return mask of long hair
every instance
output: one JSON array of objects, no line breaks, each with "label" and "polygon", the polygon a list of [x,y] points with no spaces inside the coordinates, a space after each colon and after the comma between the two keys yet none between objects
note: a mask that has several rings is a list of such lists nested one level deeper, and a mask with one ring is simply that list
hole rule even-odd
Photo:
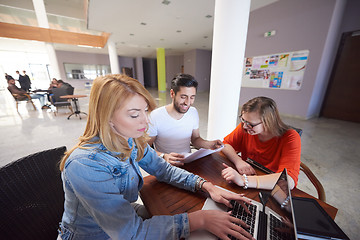
[{"label": "long hair", "polygon": [[[122,137],[115,133],[110,126],[109,122],[116,110],[121,107],[133,96],[137,94],[143,97],[148,105],[149,113],[156,108],[156,103],[148,91],[137,80],[122,74],[111,74],[109,75],[97,77],[93,82],[90,95],[87,123],[83,135],[79,138],[79,142],[69,151],[65,155],[60,164],[60,170],[64,170],[65,163],[70,154],[77,148],[86,148],[82,145],[94,143],[102,143],[108,151],[121,153],[119,156],[122,161],[130,156],[132,149],[128,146],[128,142]],[[142,158],[147,142],[148,136],[146,132],[141,137],[134,139],[136,145],[138,149],[137,160],[138,161]],[[95,137],[99,137],[97,141],[91,140]]]},{"label": "long hair", "polygon": [[289,128],[281,119],[275,101],[270,98],[261,96],[260,97],[256,97],[252,99],[245,103],[242,107],[241,114],[246,113],[255,112],[259,113],[264,126],[265,130],[269,132],[275,136],[280,136],[284,134]]}]

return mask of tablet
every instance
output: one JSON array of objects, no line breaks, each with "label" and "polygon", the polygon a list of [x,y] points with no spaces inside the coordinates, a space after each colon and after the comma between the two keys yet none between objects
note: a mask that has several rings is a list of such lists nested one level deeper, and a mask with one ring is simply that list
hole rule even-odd
[{"label": "tablet", "polygon": [[293,201],[293,205],[298,238],[303,239],[349,239],[347,236],[333,220],[319,204],[315,199],[298,197],[292,197]]}]

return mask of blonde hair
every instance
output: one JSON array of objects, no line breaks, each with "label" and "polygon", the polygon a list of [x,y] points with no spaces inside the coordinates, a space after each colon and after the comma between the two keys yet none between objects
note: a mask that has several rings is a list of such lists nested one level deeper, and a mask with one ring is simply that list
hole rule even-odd
[{"label": "blonde hair", "polygon": [[[156,108],[156,103],[148,91],[137,80],[122,74],[111,74],[109,75],[97,77],[93,82],[90,95],[88,116],[84,134],[79,138],[79,142],[69,151],[64,156],[60,163],[60,170],[64,170],[65,163],[70,154],[77,148],[87,148],[82,145],[96,143],[102,143],[110,152],[118,152],[122,153],[118,156],[122,160],[129,158],[132,150],[128,145],[127,140],[115,133],[110,126],[109,122],[115,110],[121,107],[133,96],[137,94],[143,97],[148,105],[149,113]],[[145,132],[144,135],[138,138],[134,139],[136,145],[138,149],[137,160],[138,161],[142,158],[147,142],[148,136]],[[95,137],[99,137],[100,138],[96,141],[91,140]]]},{"label": "blonde hair", "polygon": [[242,107],[241,114],[245,113],[256,112],[260,114],[265,130],[269,132],[274,136],[282,136],[289,128],[281,119],[275,101],[271,98],[260,96],[261,97],[256,97],[252,99],[245,103]]}]

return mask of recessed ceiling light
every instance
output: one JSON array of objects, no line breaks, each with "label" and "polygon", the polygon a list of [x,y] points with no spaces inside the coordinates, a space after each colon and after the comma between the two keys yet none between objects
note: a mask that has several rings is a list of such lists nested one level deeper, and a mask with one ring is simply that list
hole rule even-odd
[{"label": "recessed ceiling light", "polygon": [[207,36],[202,37],[205,39],[206,39],[209,37]]},{"label": "recessed ceiling light", "polygon": [[162,4],[167,5],[169,5],[171,2],[167,0],[163,0],[162,3]]},{"label": "recessed ceiling light", "polygon": [[147,25],[147,23],[143,22],[139,23],[142,25]]},{"label": "recessed ceiling light", "polygon": [[132,33],[129,34],[130,36],[134,36],[134,34]]},{"label": "recessed ceiling light", "polygon": [[180,30],[175,31],[178,33],[179,33],[183,32]]},{"label": "recessed ceiling light", "polygon": [[212,15],[207,15],[204,17],[208,18],[212,18]]}]

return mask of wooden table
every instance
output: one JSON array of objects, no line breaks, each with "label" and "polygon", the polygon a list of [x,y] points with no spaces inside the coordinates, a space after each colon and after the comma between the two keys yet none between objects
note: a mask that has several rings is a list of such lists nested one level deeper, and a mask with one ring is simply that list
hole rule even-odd
[{"label": "wooden table", "polygon": [[81,113],[87,115],[87,113],[83,112],[80,111],[80,106],[78,104],[78,98],[88,97],[86,96],[88,95],[63,95],[65,96],[60,96],[60,98],[67,99],[71,99],[73,101],[75,108],[75,112],[71,113],[68,117],[67,119],[69,120],[72,115],[79,116],[80,121],[81,119],[81,115],[80,115]]},{"label": "wooden table", "polygon": [[[148,176],[144,178],[144,185],[140,192],[140,197],[151,215],[172,215],[187,212],[193,212],[199,210],[202,208],[207,196],[201,192],[192,193],[192,192],[177,188],[165,183],[158,182],[154,176]],[[214,184],[222,187],[237,193],[244,193],[250,198],[260,202],[258,195],[259,190],[253,189],[249,189],[245,190],[241,187],[235,184],[230,184],[221,177],[222,163],[224,162],[230,166],[234,166],[222,153],[215,153],[187,164],[183,168],[206,179]],[[296,188],[291,191],[292,196],[312,198],[316,199],[329,215],[334,219],[337,213],[338,209]],[[257,175],[264,175],[261,171],[257,169]]]}]

